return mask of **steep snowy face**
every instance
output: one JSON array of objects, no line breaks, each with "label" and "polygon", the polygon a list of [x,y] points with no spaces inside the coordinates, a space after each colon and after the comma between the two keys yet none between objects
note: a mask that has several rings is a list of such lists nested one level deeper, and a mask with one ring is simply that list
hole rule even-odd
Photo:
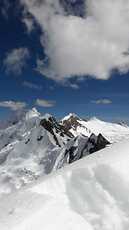
[{"label": "steep snowy face", "polygon": [[86,136],[90,136],[93,132],[95,135],[99,135],[100,132],[106,139],[108,139],[111,143],[116,142],[123,139],[128,138],[129,138],[129,128],[127,125],[123,124],[118,124],[106,122],[100,120],[96,118],[92,118],[89,120],[85,120],[80,118],[75,115],[71,114],[70,114],[64,118],[61,122],[67,130],[69,130],[75,137],[81,134]]},{"label": "steep snowy face", "polygon": [[19,117],[19,121],[13,124],[9,127],[3,130],[0,130],[0,150],[5,147],[11,144],[11,146],[15,143],[22,140],[30,131],[32,129],[36,126],[39,121],[40,117],[37,111],[33,109],[29,111],[22,116],[21,119]]},{"label": "steep snowy face", "polygon": [[44,127],[49,133],[51,127],[51,134],[55,139],[56,143],[61,146],[64,143],[70,138],[74,136],[69,132],[64,130],[63,131],[63,127],[60,125],[58,123],[52,116],[47,114],[43,116],[40,115],[40,113],[38,113],[36,109],[33,109],[29,111],[19,120],[19,122],[15,124],[4,130],[0,130],[0,150],[9,145],[9,144],[14,145],[12,144],[20,141],[26,138],[26,137],[33,129],[38,128]]},{"label": "steep snowy face", "polygon": [[[83,135],[81,135],[74,137],[72,133],[62,124],[58,122],[54,117],[48,114],[42,116],[34,109],[30,110],[32,111],[27,112],[22,120],[18,122],[18,123],[3,131],[1,131],[0,148],[1,146],[0,155],[0,193],[10,192],[14,189],[17,189],[26,184],[42,176],[58,169],[62,167],[66,164],[69,164],[79,159],[100,149],[105,147],[109,142],[101,135],[95,136],[93,133],[89,138]],[[75,122],[74,124],[76,124],[78,118],[73,117],[71,120]]]},{"label": "steep snowy face", "polygon": [[26,113],[25,118],[27,120],[28,120],[34,117],[39,117],[40,115],[40,114],[37,110],[36,108],[32,108],[32,110],[30,110]]},{"label": "steep snowy face", "polygon": [[66,132],[62,126],[50,115],[40,116],[36,111],[32,110],[32,111],[27,112],[23,120],[22,120],[17,124],[7,129],[1,133],[1,138],[0,145],[1,143],[0,160],[0,192],[5,191],[9,192],[15,188],[19,188],[23,185],[30,182],[35,179],[42,175],[50,173],[53,169],[56,160],[61,150],[69,140],[73,138],[73,136],[70,132]]}]

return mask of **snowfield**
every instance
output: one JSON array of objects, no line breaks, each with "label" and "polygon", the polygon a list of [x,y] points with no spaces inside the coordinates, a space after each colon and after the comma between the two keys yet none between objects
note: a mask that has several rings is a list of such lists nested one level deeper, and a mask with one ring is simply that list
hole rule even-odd
[{"label": "snowfield", "polygon": [[[91,130],[92,130],[92,132],[96,134],[97,136],[99,132],[100,133],[106,137],[109,141],[113,143],[113,142],[117,142],[122,140],[125,139],[129,139],[129,127],[125,125],[126,126],[114,123],[107,122],[100,120],[96,118],[91,118],[93,119],[88,120],[86,123],[87,128]],[[82,120],[82,124],[84,123]]]},{"label": "snowfield", "polygon": [[108,122],[103,121],[95,117],[92,118],[87,120],[86,118],[86,120],[79,117],[75,114],[70,113],[70,114],[64,117],[61,121],[61,123],[65,125],[67,127],[69,127],[69,131],[75,136],[82,135],[88,136],[89,137],[93,132],[96,136],[97,135],[100,133],[108,140],[112,143],[117,142],[124,139],[129,139],[129,127],[126,125],[122,123],[120,124]]},{"label": "snowfield", "polygon": [[114,123],[106,122],[99,119],[95,117],[87,121],[81,119],[79,120],[78,121],[80,125],[77,126],[76,130],[72,128],[70,130],[71,133],[75,136],[82,134],[86,136],[90,136],[92,132],[93,133],[96,135],[98,135],[100,133],[107,139],[112,143],[120,141],[124,139],[128,139],[129,137],[129,127],[127,126],[122,125]]},{"label": "snowfield", "polygon": [[108,147],[100,151],[86,157],[70,165],[65,167],[52,175],[47,176],[38,182],[38,181],[34,184],[9,195],[1,195],[0,202],[0,229],[3,230],[78,230],[129,230],[129,139],[119,143],[115,143]]}]

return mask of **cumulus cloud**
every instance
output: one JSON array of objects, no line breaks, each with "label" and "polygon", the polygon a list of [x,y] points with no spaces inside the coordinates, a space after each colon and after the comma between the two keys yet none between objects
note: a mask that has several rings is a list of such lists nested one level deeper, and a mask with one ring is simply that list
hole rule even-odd
[{"label": "cumulus cloud", "polygon": [[92,101],[92,103],[99,104],[104,104],[105,105],[112,104],[112,101],[108,99],[100,99]]},{"label": "cumulus cloud", "polygon": [[29,51],[27,48],[17,48],[19,49],[14,49],[8,53],[7,52],[6,58],[5,58],[3,63],[5,68],[5,70],[7,74],[12,73],[16,75],[18,75],[22,74],[23,69],[26,67],[26,63],[30,56]]},{"label": "cumulus cloud", "polygon": [[56,103],[57,102],[43,99],[37,99],[36,101],[36,105],[40,106],[41,107],[46,107],[47,108],[54,107]]},{"label": "cumulus cloud", "polygon": [[24,81],[23,84],[23,86],[27,87],[31,89],[38,90],[42,90],[42,86],[36,84],[28,81]]},{"label": "cumulus cloud", "polygon": [[[48,58],[47,66],[44,62],[42,63],[38,63],[38,69],[40,73],[49,78],[59,81],[64,81],[74,76],[80,77],[87,77],[88,75],[97,79],[107,80],[111,75],[112,70],[116,69],[121,73],[126,73],[129,69],[129,57],[128,53],[129,45],[129,0],[83,0],[83,13],[82,17],[76,13],[74,13],[74,9],[72,7],[68,13],[67,7],[61,4],[62,0],[47,0],[41,1],[33,0],[21,0],[21,2],[25,7],[28,12],[32,15],[39,24],[43,33],[40,39],[42,45]],[[68,1],[75,4],[77,1],[72,1]]]},{"label": "cumulus cloud", "polygon": [[24,109],[27,105],[25,102],[19,102],[13,101],[9,100],[11,101],[0,101],[0,107],[8,108],[13,111],[16,111]]}]

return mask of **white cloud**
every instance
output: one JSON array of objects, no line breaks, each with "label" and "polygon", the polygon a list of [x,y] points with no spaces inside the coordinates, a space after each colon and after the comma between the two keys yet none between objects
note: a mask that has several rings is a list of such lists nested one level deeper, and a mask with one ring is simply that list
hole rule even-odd
[{"label": "white cloud", "polygon": [[92,103],[99,104],[104,104],[105,105],[112,104],[112,101],[108,99],[100,99],[92,101]]},{"label": "white cloud", "polygon": [[[50,69],[45,67],[45,65],[43,61],[39,59],[37,59],[37,66],[36,71],[37,71],[42,75],[44,75],[55,80],[57,80],[56,78],[56,74]],[[61,80],[60,83],[62,83],[62,86],[67,87],[69,87],[75,90],[78,90],[79,89],[79,85],[76,83],[70,83],[70,81],[68,82],[64,80],[66,79],[59,79]]]},{"label": "white cloud", "polygon": [[69,83],[69,85],[67,85],[73,89],[78,90],[79,89],[79,85],[78,85],[75,83]]},{"label": "white cloud", "polygon": [[31,33],[34,29],[34,21],[32,17],[25,12],[24,12],[22,21],[25,25],[28,33]]},{"label": "white cloud", "polygon": [[13,50],[8,53],[7,54],[5,59],[4,60],[4,64],[5,70],[7,74],[12,73],[18,75],[20,75],[25,67],[26,65],[26,63],[30,56],[29,54],[29,50],[26,48],[18,48]]},{"label": "white cloud", "polygon": [[28,81],[24,81],[23,84],[23,86],[27,87],[31,89],[40,90],[42,90],[42,86],[36,84]]},{"label": "white cloud", "polygon": [[9,100],[11,101],[0,101],[0,107],[8,108],[13,111],[21,110],[25,108],[27,106],[25,102],[19,102],[13,101]]},{"label": "white cloud", "polygon": [[129,71],[129,55],[124,54],[128,52],[129,46],[129,0],[85,0],[85,17],[82,18],[74,15],[68,15],[60,4],[58,0],[47,0],[43,1],[31,0],[21,0],[21,2],[25,4],[27,11],[33,15],[41,27],[42,30],[46,36],[42,35],[40,39],[43,47],[45,47],[45,52],[49,59],[49,63],[47,67],[43,65],[38,66],[39,71],[44,75],[57,81],[64,81],[74,76],[80,77],[89,75],[97,79],[103,79],[105,80],[109,78],[112,70],[115,69],[123,73]]},{"label": "white cloud", "polygon": [[43,99],[37,99],[36,101],[36,105],[40,106],[41,107],[46,107],[47,108],[54,107],[56,103],[57,102]]}]

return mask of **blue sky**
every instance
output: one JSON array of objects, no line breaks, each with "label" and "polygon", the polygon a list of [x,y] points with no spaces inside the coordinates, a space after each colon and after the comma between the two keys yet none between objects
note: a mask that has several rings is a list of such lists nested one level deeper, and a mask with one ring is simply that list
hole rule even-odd
[{"label": "blue sky", "polygon": [[[2,102],[12,101],[15,102],[25,102],[28,109],[29,108],[36,107],[40,112],[47,113],[45,112],[51,113],[60,118],[70,112],[76,113],[81,116],[85,117],[90,116],[97,116],[103,119],[110,120],[121,120],[119,119],[129,120],[129,75],[128,71],[120,73],[117,70],[112,72],[111,77],[105,80],[103,79],[94,78],[86,73],[82,81],[82,73],[79,79],[76,75],[68,78],[68,81],[58,81],[52,77],[48,77],[36,70],[37,66],[36,61],[38,59],[43,60],[45,57],[45,49],[41,43],[41,34],[43,37],[43,33],[39,25],[34,25],[34,29],[29,33],[21,18],[22,18],[23,8],[17,3],[12,3],[6,0],[6,4],[1,4],[0,7],[0,76],[0,100],[1,104],[0,111],[0,119],[6,118],[10,112],[10,107],[2,105]],[[7,57],[13,50],[21,48],[20,47],[29,49],[29,55],[25,62],[20,74],[10,70],[7,70],[8,66],[4,64]],[[40,105],[36,104],[37,99],[48,101],[50,106]],[[79,6],[79,1],[77,1],[76,7]],[[9,3],[9,9],[7,6],[7,2]],[[106,104],[104,100],[109,101]]]}]

